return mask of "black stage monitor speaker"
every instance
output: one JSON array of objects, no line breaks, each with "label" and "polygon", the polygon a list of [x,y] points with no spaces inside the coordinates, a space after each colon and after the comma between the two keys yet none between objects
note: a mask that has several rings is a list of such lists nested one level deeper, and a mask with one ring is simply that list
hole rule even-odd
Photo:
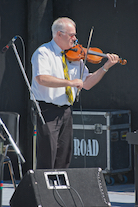
[{"label": "black stage monitor speaker", "polygon": [[111,206],[108,196],[105,181],[102,172],[101,168],[68,168],[70,169],[38,170],[29,170],[23,178],[16,189],[10,201],[10,206],[13,207],[60,207],[58,206],[67,207],[102,207]]}]

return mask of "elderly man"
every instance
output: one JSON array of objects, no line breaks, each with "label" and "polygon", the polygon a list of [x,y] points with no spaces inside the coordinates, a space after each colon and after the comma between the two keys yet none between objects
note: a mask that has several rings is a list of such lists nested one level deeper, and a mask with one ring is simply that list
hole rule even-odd
[{"label": "elderly man", "polygon": [[65,58],[64,51],[69,49],[73,46],[76,39],[76,25],[74,21],[66,17],[62,17],[55,20],[52,26],[52,32],[53,38],[51,41],[40,46],[34,53],[31,60],[32,64],[32,90],[40,106],[46,124],[44,126],[38,118],[38,128],[37,151],[37,169],[44,169],[48,168],[50,169],[65,168],[69,167],[70,161],[71,161],[73,133],[72,128],[72,106],[75,99],[77,90],[83,88],[87,90],[91,89],[91,88],[101,80],[110,67],[111,67],[118,62],[119,58],[116,54],[107,54],[108,60],[103,66],[93,73],[89,73],[87,67],[84,68],[83,78],[81,80],[80,77],[81,71],[83,67],[83,60],[70,62]]}]

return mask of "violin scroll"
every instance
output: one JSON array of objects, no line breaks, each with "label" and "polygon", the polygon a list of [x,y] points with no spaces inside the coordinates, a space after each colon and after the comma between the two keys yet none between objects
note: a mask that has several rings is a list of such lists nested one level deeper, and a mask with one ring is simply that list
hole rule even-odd
[{"label": "violin scroll", "polygon": [[126,65],[127,64],[127,60],[125,58],[123,61],[121,57],[119,60],[119,63],[122,65]]}]

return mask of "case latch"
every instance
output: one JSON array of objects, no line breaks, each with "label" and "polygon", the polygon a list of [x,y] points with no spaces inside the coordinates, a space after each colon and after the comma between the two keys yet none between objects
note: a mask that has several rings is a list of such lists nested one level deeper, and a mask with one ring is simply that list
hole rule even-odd
[{"label": "case latch", "polygon": [[98,124],[93,125],[95,126],[94,133],[97,134],[102,134],[103,132],[102,128],[102,124],[96,123]]}]

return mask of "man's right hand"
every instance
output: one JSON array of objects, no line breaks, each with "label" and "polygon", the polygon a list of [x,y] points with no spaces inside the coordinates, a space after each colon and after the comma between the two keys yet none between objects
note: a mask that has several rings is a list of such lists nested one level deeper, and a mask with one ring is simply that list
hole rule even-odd
[{"label": "man's right hand", "polygon": [[70,87],[71,85],[71,87],[75,87],[79,89],[82,89],[83,87],[83,81],[80,79],[75,79],[70,81],[71,83]]}]

